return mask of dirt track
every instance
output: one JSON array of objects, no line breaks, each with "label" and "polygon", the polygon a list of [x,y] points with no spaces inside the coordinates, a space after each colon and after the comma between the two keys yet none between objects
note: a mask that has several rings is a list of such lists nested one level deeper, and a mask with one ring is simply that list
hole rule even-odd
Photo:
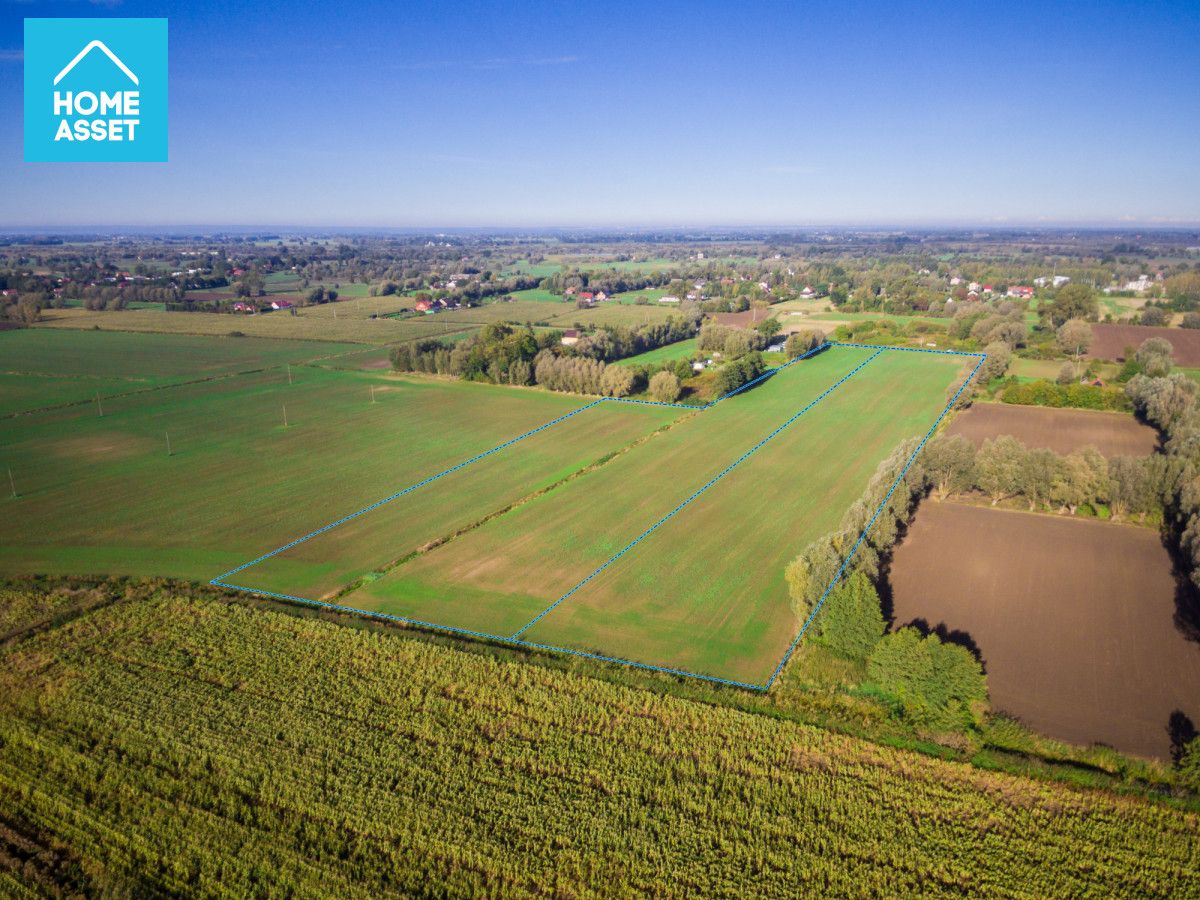
[{"label": "dirt track", "polygon": [[1142,757],[1170,758],[1168,723],[1173,712],[1181,711],[1200,727],[1200,643],[1188,639],[1176,625],[1175,584],[1168,555],[1154,532],[1147,529],[930,501],[925,502],[895,556],[891,577],[894,593],[894,622],[899,626],[921,619],[933,626],[966,633],[982,653],[994,707],[1053,737],[1080,744],[1103,743]]},{"label": "dirt track", "polygon": [[976,403],[970,408],[958,414],[948,428],[947,434],[965,436],[979,447],[985,439],[1011,434],[1030,448],[1047,448],[1063,455],[1087,446],[1095,446],[1105,457],[1150,455],[1157,447],[1157,434],[1154,429],[1137,421],[1133,416],[1120,413],[987,403]]},{"label": "dirt track", "polygon": [[1177,365],[1185,367],[1200,367],[1200,329],[1094,324],[1092,328],[1093,336],[1092,345],[1087,355],[1092,358],[1115,360],[1124,360],[1125,348],[1131,346],[1135,349],[1148,339],[1154,337],[1166,339],[1174,349],[1173,359]]}]

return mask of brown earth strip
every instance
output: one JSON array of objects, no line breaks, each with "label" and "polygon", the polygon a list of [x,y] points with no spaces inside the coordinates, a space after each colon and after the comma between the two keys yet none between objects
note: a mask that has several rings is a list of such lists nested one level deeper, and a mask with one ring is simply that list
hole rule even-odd
[{"label": "brown earth strip", "polygon": [[1138,348],[1145,340],[1154,337],[1163,338],[1171,344],[1174,350],[1174,360],[1177,365],[1187,367],[1200,367],[1200,329],[1193,329],[1122,325],[1093,324],[1092,328],[1093,340],[1088,356],[1092,358],[1124,361],[1126,347]]},{"label": "brown earth strip", "polygon": [[964,436],[978,447],[985,440],[1009,434],[1031,448],[1045,448],[1063,455],[1088,446],[1096,447],[1105,457],[1128,456],[1145,456],[1154,452],[1157,446],[1157,434],[1154,429],[1123,413],[986,403],[977,403],[956,416],[947,430],[947,434]]},{"label": "brown earth strip", "polygon": [[903,543],[897,548],[891,573],[894,621],[898,627],[920,619],[932,627],[965,634],[982,654],[994,707],[1051,736],[1077,744],[1103,743],[1130,754],[1169,760],[1172,716],[1200,724],[1200,644],[1178,625],[1176,586],[1170,559],[1157,534],[1148,529],[1041,514],[1006,511],[930,501],[924,502]]}]

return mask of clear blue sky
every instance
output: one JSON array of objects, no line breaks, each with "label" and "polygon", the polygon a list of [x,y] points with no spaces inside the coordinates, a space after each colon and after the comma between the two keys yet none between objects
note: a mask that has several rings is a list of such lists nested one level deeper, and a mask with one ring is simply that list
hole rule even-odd
[{"label": "clear blue sky", "polygon": [[[382,226],[532,225],[1163,222],[1200,222],[1200,3],[826,3],[730,4],[450,3],[279,3],[5,2],[0,5],[0,119],[12,125],[0,131],[0,226],[214,224]],[[22,161],[21,45],[24,16],[167,16],[170,30],[170,163],[114,165],[27,164]]]}]

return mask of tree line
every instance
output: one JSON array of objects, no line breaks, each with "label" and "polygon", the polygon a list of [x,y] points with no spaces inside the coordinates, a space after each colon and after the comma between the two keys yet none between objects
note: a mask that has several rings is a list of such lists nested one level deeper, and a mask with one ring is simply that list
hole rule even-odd
[{"label": "tree line", "polygon": [[1178,373],[1156,377],[1139,373],[1125,387],[1138,416],[1161,431],[1165,459],[1172,467],[1173,477],[1164,494],[1167,527],[1183,554],[1191,581],[1200,588],[1200,407],[1197,402],[1197,384],[1185,375]]},{"label": "tree line", "polygon": [[[866,680],[861,689],[885,703],[898,718],[920,728],[955,731],[980,727],[987,709],[987,683],[979,661],[966,648],[943,641],[935,634],[923,635],[910,626],[887,634],[880,598],[873,584],[880,576],[882,560],[888,555],[928,486],[927,475],[919,460],[904,468],[920,442],[915,437],[901,443],[877,468],[862,496],[846,511],[837,529],[811,543],[785,570],[793,611],[801,623],[817,612],[812,625],[812,640],[840,657],[865,665]],[[839,580],[822,603],[828,585],[840,574]],[[868,534],[859,539],[880,510]]]},{"label": "tree line", "polygon": [[927,484],[939,498],[976,493],[985,496],[993,506],[1005,501],[1022,500],[1030,511],[1053,511],[1062,514],[1077,514],[1082,506],[1107,507],[1114,520],[1160,521],[1166,502],[1179,480],[1180,466],[1160,453],[1145,457],[1117,457],[1107,460],[1092,446],[1061,455],[1044,448],[1029,448],[1013,436],[1005,435],[984,441],[978,449],[966,437],[955,435],[938,437],[929,442],[921,456]]},{"label": "tree line", "polygon": [[519,326],[508,323],[493,323],[484,326],[478,335],[466,339],[453,346],[432,339],[396,346],[390,353],[392,365],[396,371],[448,375],[468,380],[511,385],[537,385],[550,390],[623,397],[640,387],[638,375],[634,370],[588,357],[563,353],[559,343],[561,332],[535,332],[531,326]]}]

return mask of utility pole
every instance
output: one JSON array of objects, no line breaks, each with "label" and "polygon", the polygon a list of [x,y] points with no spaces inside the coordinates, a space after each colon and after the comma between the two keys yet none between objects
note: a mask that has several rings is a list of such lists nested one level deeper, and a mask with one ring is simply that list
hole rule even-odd
[{"label": "utility pole", "polygon": [[283,423],[285,428],[289,427],[288,426],[288,422],[286,412],[286,404],[282,404],[283,418]]},{"label": "utility pole", "polygon": [[166,440],[167,453],[168,457],[172,456],[172,450],[169,436],[169,432],[164,432]]},{"label": "utility pole", "polygon": [[292,373],[290,367],[290,362],[287,366],[287,373],[288,377],[289,385],[292,385],[293,383]]},{"label": "utility pole", "polygon": [[370,391],[371,403],[375,403],[374,389],[374,385],[370,385]]},{"label": "utility pole", "polygon": [[96,401],[98,409],[98,414],[100,418],[104,416],[100,395],[97,391],[96,397]]},{"label": "utility pole", "polygon": [[18,495],[15,488],[15,483],[11,469],[11,467],[7,469],[12,493],[12,499],[17,499]]}]

